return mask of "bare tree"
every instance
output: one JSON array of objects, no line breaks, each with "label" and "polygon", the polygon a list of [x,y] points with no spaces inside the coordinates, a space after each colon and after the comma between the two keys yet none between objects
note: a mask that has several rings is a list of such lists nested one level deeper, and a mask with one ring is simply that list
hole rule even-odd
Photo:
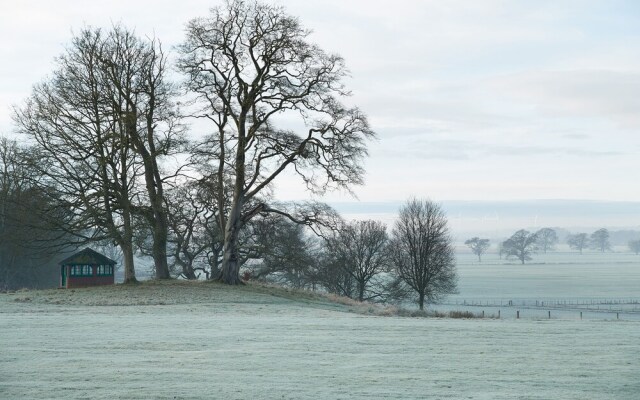
[{"label": "bare tree", "polygon": [[572,234],[567,237],[567,244],[573,249],[578,250],[582,255],[584,249],[589,246],[589,239],[587,233],[579,233],[577,234]]},{"label": "bare tree", "polygon": [[447,294],[455,293],[457,285],[457,278],[455,262],[454,249],[447,224],[447,218],[439,205],[431,201],[414,199],[407,202],[400,210],[398,219],[395,224],[392,241],[390,245],[395,274],[417,294],[420,310],[424,309],[425,301],[431,302]]},{"label": "bare tree", "polygon": [[307,235],[303,225],[297,224],[282,216],[275,214],[270,214],[252,221],[251,227],[252,242],[244,245],[247,250],[253,250],[251,256],[257,260],[250,269],[251,277],[255,279],[263,279],[296,288],[306,288],[313,289],[318,279],[316,274],[318,254],[320,248],[317,238]]},{"label": "bare tree", "polygon": [[139,168],[139,164],[130,148],[126,119],[122,116],[120,107],[114,107],[114,100],[108,94],[114,92],[106,87],[108,80],[104,79],[104,71],[98,67],[105,38],[102,32],[86,29],[75,37],[66,52],[56,60],[57,68],[51,79],[34,87],[33,93],[24,106],[16,111],[15,118],[21,132],[32,138],[39,153],[37,162],[32,165],[43,175],[47,177],[49,185],[56,188],[56,201],[59,209],[72,210],[75,218],[69,232],[81,235],[87,240],[111,239],[123,249],[125,282],[135,282],[132,202],[136,195],[135,183]]},{"label": "bare tree", "polygon": [[629,241],[628,244],[629,249],[637,255],[640,254],[640,240],[631,240],[633,241]]},{"label": "bare tree", "polygon": [[507,257],[514,257],[521,261],[522,264],[532,259],[531,255],[537,250],[537,235],[525,230],[519,230],[513,234],[510,238],[503,242],[503,249]]},{"label": "bare tree", "polygon": [[153,238],[151,254],[154,260],[156,278],[165,279],[170,277],[167,262],[167,246],[168,224],[164,201],[165,180],[172,176],[163,176],[160,163],[162,158],[178,153],[182,148],[184,130],[180,122],[173,99],[177,93],[167,78],[166,57],[158,40],[140,40],[134,33],[120,26],[115,26],[104,43],[106,49],[99,53],[100,57],[98,68],[105,70],[105,76],[108,81],[106,88],[112,91],[111,96],[114,100],[114,107],[125,119],[127,126],[128,144],[139,157],[144,178],[146,199],[134,208],[134,212],[140,213],[148,223]]},{"label": "bare tree", "polygon": [[36,86],[25,106],[16,110],[15,119],[21,131],[33,138],[42,158],[36,166],[60,192],[60,207],[72,210],[77,217],[74,232],[83,232],[87,240],[111,239],[123,249],[126,282],[134,282],[133,247],[135,220],[138,216],[146,220],[153,235],[153,254],[157,278],[169,278],[166,256],[167,224],[163,191],[164,179],[161,175],[159,161],[161,157],[173,154],[182,134],[171,99],[173,89],[165,80],[165,58],[158,42],[140,40],[130,31],[116,25],[110,32],[89,28],[83,29],[72,41],[65,53],[56,60],[57,67],[51,79]]},{"label": "bare tree", "polygon": [[[214,124],[214,133],[211,140],[219,183],[224,181],[224,176],[232,177],[233,194],[228,213],[220,214],[220,224],[223,228],[224,250],[221,280],[228,284],[240,284],[239,234],[244,224],[260,213],[279,212],[284,216],[290,213],[262,200],[249,210],[244,206],[266,190],[283,171],[292,170],[300,176],[308,189],[318,194],[334,188],[348,189],[351,184],[362,184],[361,160],[366,154],[364,139],[373,136],[365,116],[356,108],[347,108],[340,103],[340,98],[348,94],[342,82],[347,73],[342,57],[329,54],[307,41],[309,31],[303,29],[297,18],[290,16],[280,7],[239,0],[229,0],[223,6],[212,9],[209,17],[191,20],[187,27],[187,39],[180,47],[179,69],[187,76],[186,88],[194,97],[194,117],[205,118]],[[304,131],[295,132],[277,127],[276,120],[279,115],[296,116]],[[225,188],[223,183],[215,197],[221,204],[224,200]],[[309,217],[302,221],[291,218],[296,222],[309,222]]]},{"label": "bare tree", "polygon": [[555,230],[550,228],[542,228],[535,233],[537,240],[537,244],[539,249],[541,249],[545,254],[549,250],[553,250],[558,242],[559,240],[557,234]]},{"label": "bare tree", "polygon": [[473,254],[477,255],[479,263],[481,261],[481,257],[486,251],[490,247],[490,243],[489,239],[481,239],[478,237],[474,237],[465,241],[465,245],[467,245],[471,250]]},{"label": "bare tree", "polygon": [[388,242],[388,236],[386,232],[386,227],[382,222],[371,220],[364,221],[353,221],[342,226],[335,235],[328,240],[328,251],[334,254],[338,259],[345,273],[352,277],[356,285],[356,292],[354,297],[360,301],[373,299],[382,295],[381,290],[372,290],[371,286],[373,279],[388,269],[389,257],[387,246]]},{"label": "bare tree", "polygon": [[601,228],[591,234],[589,242],[592,247],[593,248],[602,252],[611,250],[611,245],[609,239],[609,232],[606,228]]},{"label": "bare tree", "polygon": [[333,253],[328,250],[326,246],[322,246],[321,250],[316,256],[318,261],[316,270],[314,276],[315,280],[326,290],[331,293],[351,298],[355,298],[357,291],[356,282],[352,275],[346,272],[342,265],[342,260]]}]

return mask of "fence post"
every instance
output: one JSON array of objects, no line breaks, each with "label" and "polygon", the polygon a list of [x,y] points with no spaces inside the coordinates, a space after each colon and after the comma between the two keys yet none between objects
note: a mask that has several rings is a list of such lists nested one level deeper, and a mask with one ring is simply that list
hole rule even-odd
[{"label": "fence post", "polygon": [[485,316],[485,312],[486,311],[482,310],[482,318],[486,317]]},{"label": "fence post", "polygon": [[581,314],[583,314],[581,310],[580,315],[580,316],[581,321],[583,319],[583,315]]},{"label": "fence post", "polygon": [[549,320],[551,317],[551,313],[552,312],[548,311],[548,316]]},{"label": "fence post", "polygon": [[501,310],[499,308],[498,313],[498,319],[500,319]]},{"label": "fence post", "polygon": [[616,313],[617,317],[618,320],[619,318],[619,313]]},{"label": "fence post", "polygon": [[519,319],[520,313],[519,309],[517,312],[517,319]]}]

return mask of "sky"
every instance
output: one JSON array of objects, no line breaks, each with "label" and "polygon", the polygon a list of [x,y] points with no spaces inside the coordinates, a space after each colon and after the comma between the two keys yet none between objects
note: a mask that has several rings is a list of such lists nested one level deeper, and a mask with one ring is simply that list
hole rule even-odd
[{"label": "sky", "polygon": [[[410,196],[429,198],[449,204],[494,204],[498,212],[501,204],[529,204],[533,201],[581,201],[585,204],[640,204],[639,172],[640,149],[640,1],[526,1],[328,0],[320,2],[277,0],[313,32],[309,38],[324,49],[342,55],[351,73],[346,85],[354,92],[347,102],[364,110],[378,138],[370,144],[364,186],[354,188],[357,199],[345,193],[330,193],[322,199],[337,204],[399,204]],[[203,15],[220,1],[119,0],[96,2],[76,0],[0,0],[0,133],[12,134],[11,108],[28,97],[32,85],[52,72],[54,58],[62,52],[74,32],[86,25],[106,27],[119,22],[136,29],[139,35],[156,36],[169,49],[182,41],[186,21]],[[305,198],[301,183],[284,175],[277,185],[277,196],[284,199]],[[603,225],[640,226],[638,214],[631,211],[625,218],[602,220]],[[570,223],[558,219],[548,222]],[[584,213],[594,218],[592,210]]]}]

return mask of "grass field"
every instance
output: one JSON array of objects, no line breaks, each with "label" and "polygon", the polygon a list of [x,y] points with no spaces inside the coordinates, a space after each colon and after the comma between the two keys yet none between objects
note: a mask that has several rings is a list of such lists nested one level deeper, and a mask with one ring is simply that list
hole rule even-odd
[{"label": "grass field", "polygon": [[640,322],[584,320],[466,320],[369,316],[354,312],[353,306],[332,303],[324,298],[251,285],[241,288],[230,288],[216,284],[176,282],[166,284],[148,283],[136,288],[122,287],[21,292],[0,295],[0,399],[424,399],[638,399],[640,391]]}]

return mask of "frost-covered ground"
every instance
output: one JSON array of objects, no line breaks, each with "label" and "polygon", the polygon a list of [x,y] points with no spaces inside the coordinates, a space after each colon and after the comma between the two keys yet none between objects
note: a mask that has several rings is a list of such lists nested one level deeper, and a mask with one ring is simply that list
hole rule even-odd
[{"label": "frost-covered ground", "polygon": [[[579,319],[582,311],[584,317],[607,319],[616,318],[640,320],[640,256],[626,252],[587,252],[581,255],[574,251],[561,251],[534,255],[533,260],[524,265],[514,260],[501,259],[495,254],[486,254],[481,263],[469,252],[456,255],[459,278],[459,294],[451,296],[444,300],[446,304],[435,306],[438,310],[463,309],[478,313],[483,310],[487,313],[496,314],[499,309],[502,317],[515,317],[517,310],[521,311],[521,317],[544,318],[550,309],[553,318]],[[468,306],[474,304],[482,306]]]},{"label": "frost-covered ground", "polygon": [[335,399],[579,399],[640,399],[640,322],[589,320],[463,320],[424,318],[374,317],[349,312],[349,306],[330,303],[323,299],[255,287],[237,289],[214,285],[148,285],[133,289],[119,287],[102,289],[28,292],[0,295],[0,399]]}]

